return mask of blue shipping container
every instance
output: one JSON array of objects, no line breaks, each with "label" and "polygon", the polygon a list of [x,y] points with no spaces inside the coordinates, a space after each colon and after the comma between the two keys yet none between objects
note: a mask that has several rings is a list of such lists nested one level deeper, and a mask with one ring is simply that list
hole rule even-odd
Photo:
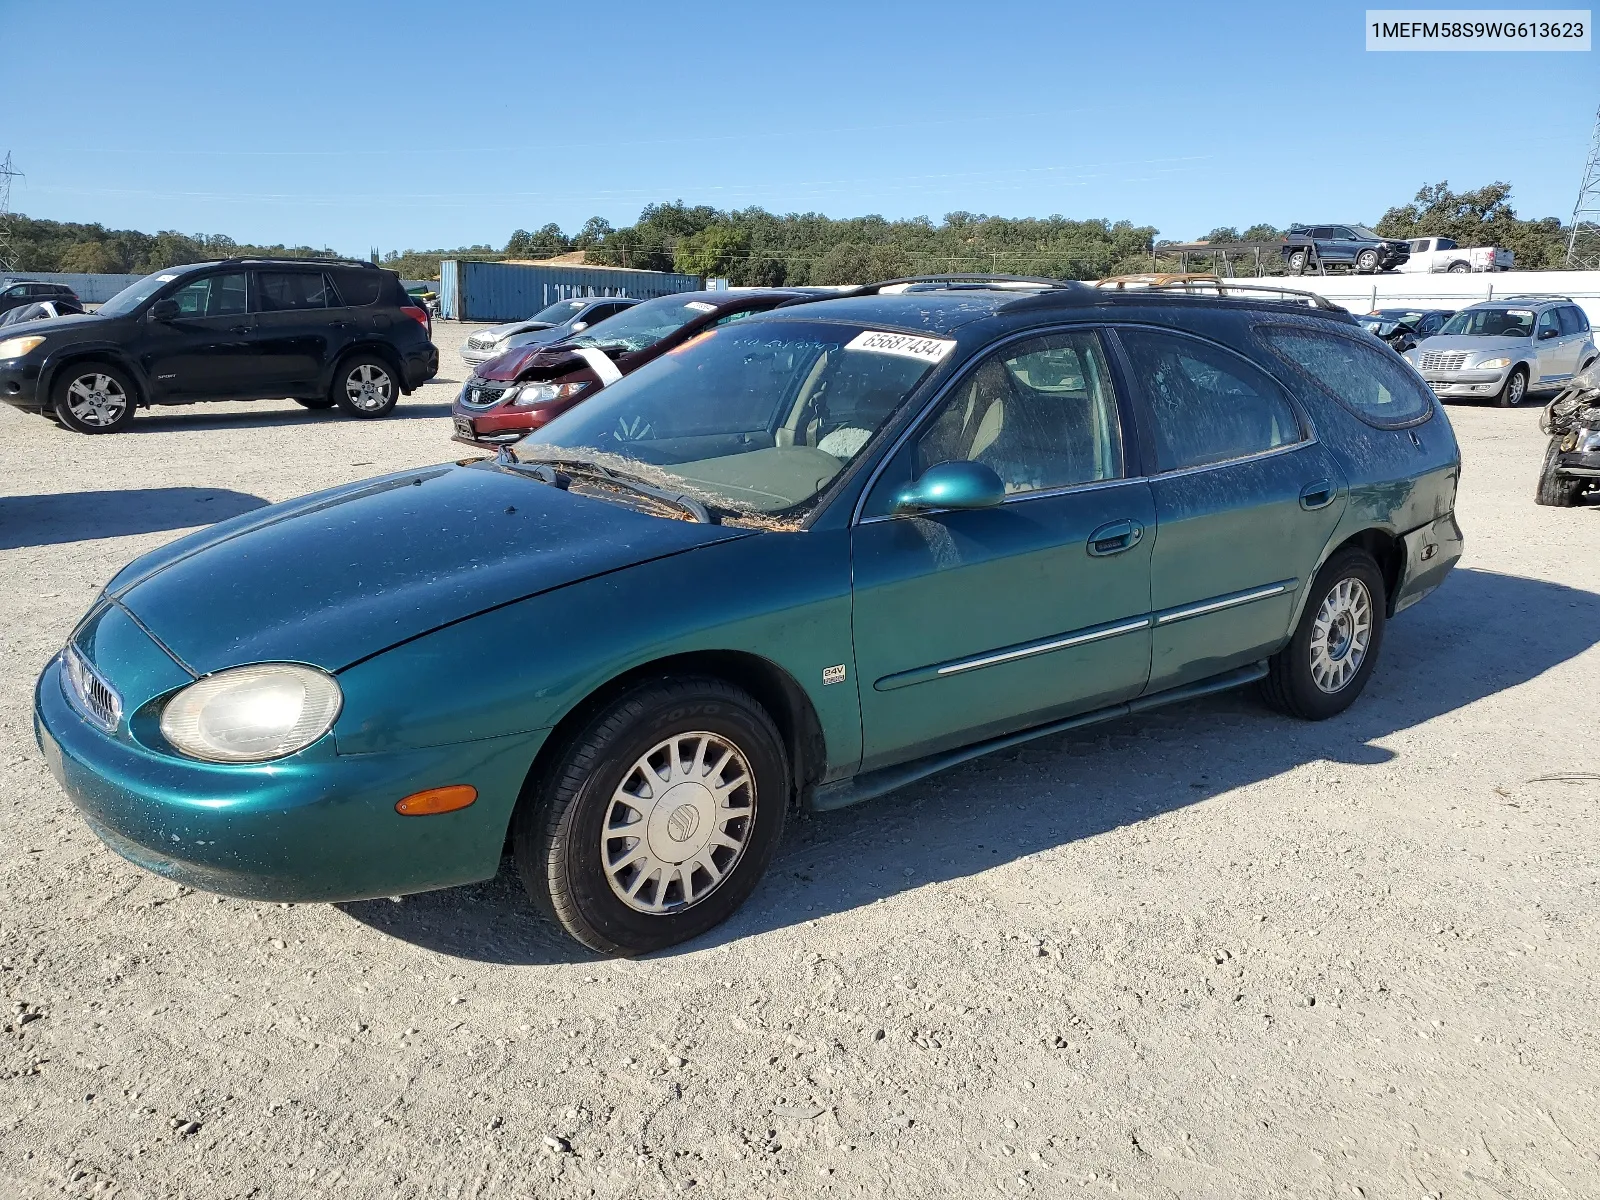
[{"label": "blue shipping container", "polygon": [[544,266],[446,259],[441,263],[440,294],[441,315],[452,320],[502,322],[523,319],[560,300],[579,296],[612,295],[645,299],[703,288],[700,276],[624,269]]}]

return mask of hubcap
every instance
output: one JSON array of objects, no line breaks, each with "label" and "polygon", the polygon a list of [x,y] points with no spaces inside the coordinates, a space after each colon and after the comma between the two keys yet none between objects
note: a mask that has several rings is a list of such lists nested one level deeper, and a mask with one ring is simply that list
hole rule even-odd
[{"label": "hubcap", "polygon": [[1338,582],[1324,599],[1315,618],[1310,643],[1310,663],[1313,680],[1321,691],[1332,695],[1342,690],[1359,671],[1369,648],[1373,624],[1372,599],[1366,586],[1360,579],[1346,578]]},{"label": "hubcap", "polygon": [[599,848],[603,870],[615,895],[635,911],[657,915],[681,911],[712,893],[730,874],[742,856],[751,835],[756,803],[755,780],[746,757],[731,741],[713,733],[700,731],[678,734],[656,745],[634,763],[612,795],[601,831]]},{"label": "hubcap", "polygon": [[99,373],[89,373],[76,378],[67,389],[68,404],[73,416],[86,425],[105,428],[115,423],[126,411],[128,402],[126,393],[120,384],[110,376]]},{"label": "hubcap", "polygon": [[1525,390],[1525,382],[1522,373],[1518,372],[1513,374],[1508,384],[1508,403],[1512,406],[1518,406]]},{"label": "hubcap", "polygon": [[391,379],[383,369],[372,364],[360,364],[348,374],[345,387],[347,396],[356,407],[364,411],[370,411],[382,408],[387,404],[391,393]]}]

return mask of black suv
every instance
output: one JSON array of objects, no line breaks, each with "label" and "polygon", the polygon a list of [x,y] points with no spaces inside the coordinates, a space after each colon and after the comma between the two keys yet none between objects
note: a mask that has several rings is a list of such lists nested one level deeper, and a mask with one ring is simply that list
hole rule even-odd
[{"label": "black suv", "polygon": [[1369,228],[1359,225],[1321,225],[1311,226],[1292,224],[1284,241],[1282,255],[1289,274],[1300,275],[1309,270],[1324,270],[1328,267],[1343,266],[1355,273],[1369,274],[1392,270],[1406,262],[1410,255],[1410,243],[1403,239],[1385,238]]},{"label": "black suv", "polygon": [[409,393],[438,373],[438,353],[431,341],[430,315],[406,294],[396,274],[367,263],[343,260],[239,258],[161,270],[129,286],[90,315],[31,322],[0,342],[0,401],[56,417],[64,426],[88,434],[125,429],[138,406],[290,397],[310,409],[338,406],[356,418],[382,417],[392,410],[401,392]]},{"label": "black suv", "polygon": [[67,301],[81,309],[81,304],[75,292],[67,285],[29,280],[10,280],[0,283],[0,313],[22,305],[48,301]]}]

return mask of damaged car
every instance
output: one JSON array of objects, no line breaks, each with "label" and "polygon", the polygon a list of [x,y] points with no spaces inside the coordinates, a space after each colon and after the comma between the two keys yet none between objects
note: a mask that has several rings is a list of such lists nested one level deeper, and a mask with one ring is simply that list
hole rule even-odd
[{"label": "damaged car", "polygon": [[1541,469],[1536,494],[1537,504],[1556,507],[1573,507],[1583,498],[1600,490],[1600,364],[1589,366],[1575,377],[1571,384],[1546,406],[1541,416],[1540,428],[1550,438]]}]

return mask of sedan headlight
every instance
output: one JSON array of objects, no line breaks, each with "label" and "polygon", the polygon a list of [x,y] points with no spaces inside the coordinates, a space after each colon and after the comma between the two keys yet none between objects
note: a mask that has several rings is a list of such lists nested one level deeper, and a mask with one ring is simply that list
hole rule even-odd
[{"label": "sedan headlight", "polygon": [[42,336],[28,336],[14,337],[0,341],[0,360],[22,357],[43,343],[46,339]]},{"label": "sedan headlight", "polygon": [[513,407],[534,407],[578,395],[590,386],[589,380],[562,384],[553,384],[549,383],[527,384],[513,389],[507,398]]},{"label": "sedan headlight", "polygon": [[1496,370],[1508,367],[1511,363],[1511,359],[1506,357],[1499,357],[1478,362],[1473,369],[1489,369]]},{"label": "sedan headlight", "polygon": [[342,693],[334,678],[321,670],[297,664],[271,663],[228,669],[202,679],[176,694],[164,707],[159,725],[164,738],[186,755],[210,762],[258,762],[283,757],[310,746],[331,728],[342,706]]}]

